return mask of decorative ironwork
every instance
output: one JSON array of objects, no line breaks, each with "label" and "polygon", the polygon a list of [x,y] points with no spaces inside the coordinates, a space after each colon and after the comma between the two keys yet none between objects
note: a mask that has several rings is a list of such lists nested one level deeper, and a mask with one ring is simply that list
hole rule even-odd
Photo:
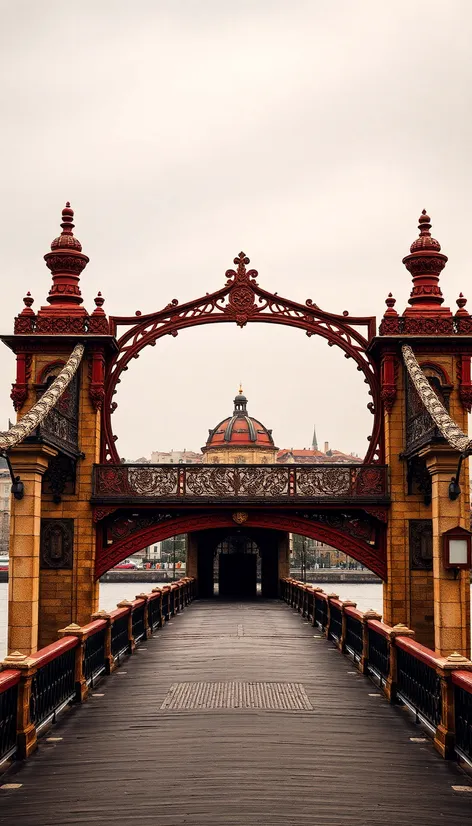
[{"label": "decorative ironwork", "polygon": [[133,609],[132,614],[132,633],[135,644],[140,641],[144,638],[145,634],[145,603],[141,604]]},{"label": "decorative ironwork", "polygon": [[59,454],[49,460],[48,469],[43,477],[43,492],[52,494],[54,503],[59,503],[64,492],[73,494],[75,492],[76,462],[68,456],[64,454]]},{"label": "decorative ironwork", "polygon": [[430,505],[432,497],[432,480],[424,459],[413,455],[407,462],[407,473],[408,493],[413,494],[417,493],[423,495],[425,505]]},{"label": "decorative ironwork", "polygon": [[328,621],[328,617],[327,600],[319,597],[315,593],[315,620],[318,627],[322,630],[326,628]]},{"label": "decorative ironwork", "polygon": [[248,270],[249,258],[242,252],[233,260],[237,268],[228,270],[224,287],[212,293],[181,305],[175,298],[162,310],[150,314],[110,318],[110,333],[117,336],[120,328],[127,328],[118,339],[118,351],[108,365],[105,380],[105,401],[103,407],[103,448],[102,461],[113,464],[120,460],[115,444],[111,416],[116,407],[114,398],[121,375],[146,346],[153,345],[164,335],[178,335],[180,330],[208,323],[234,322],[241,326],[253,321],[280,324],[301,329],[309,336],[318,335],[326,339],[330,346],[336,345],[355,362],[358,370],[363,373],[370,397],[368,407],[374,415],[373,429],[365,459],[366,464],[383,462],[383,430],[378,366],[367,350],[369,342],[375,334],[375,319],[371,317],[350,317],[346,311],[342,316],[322,311],[310,298],[303,305],[263,290],[258,284],[256,270]]},{"label": "decorative ironwork", "polygon": [[74,519],[70,518],[62,519],[41,519],[41,526],[40,553],[40,560],[41,568],[66,569],[72,569],[73,565],[73,549],[74,527]]},{"label": "decorative ironwork", "polygon": [[18,700],[18,684],[16,680],[14,684],[0,691],[0,762],[13,752],[16,748],[17,726]]},{"label": "decorative ironwork", "polygon": [[433,564],[432,529],[432,520],[428,519],[409,519],[409,534],[410,566],[411,570],[432,570]]},{"label": "decorative ironwork", "polygon": [[128,616],[128,612],[114,620],[111,630],[111,652],[114,659],[119,661],[121,655],[130,653],[129,627]]},{"label": "decorative ironwork", "polygon": [[191,466],[147,465],[100,465],[95,467],[93,494],[96,501],[116,500],[120,501],[131,497],[145,501],[150,498],[174,500],[250,499],[258,500],[277,499],[366,500],[386,500],[388,495],[386,466],[348,465],[299,466],[289,465],[211,465]]},{"label": "decorative ironwork", "polygon": [[84,345],[77,343],[67,363],[52,384],[44,393],[27,414],[21,418],[19,422],[11,427],[8,431],[0,432],[0,449],[5,450],[13,447],[32,434],[54,408],[74,377],[81,362],[84,351]]},{"label": "decorative ironwork", "polygon": [[334,640],[338,642],[341,638],[342,634],[342,614],[341,609],[337,606],[330,603],[329,610],[330,615],[329,617],[328,638]]}]

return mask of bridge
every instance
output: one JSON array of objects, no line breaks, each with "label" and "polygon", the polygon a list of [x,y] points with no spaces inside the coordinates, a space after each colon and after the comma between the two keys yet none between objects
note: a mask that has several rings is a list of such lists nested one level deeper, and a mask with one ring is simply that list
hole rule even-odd
[{"label": "bridge", "polygon": [[[16,378],[11,395],[19,419],[0,439],[12,476],[8,651],[0,672],[0,760],[7,768],[0,819],[12,821],[20,800],[23,822],[51,822],[55,781],[65,789],[63,823],[97,822],[122,795],[136,765],[145,815],[170,824],[189,822],[246,822],[308,822],[317,806],[330,823],[360,822],[383,823],[419,823],[460,822],[471,786],[459,766],[471,766],[472,694],[470,647],[470,578],[471,550],[467,418],[472,405],[472,318],[461,293],[454,313],[444,305],[439,276],[447,261],[423,211],[418,234],[403,261],[412,278],[409,306],[400,315],[390,294],[378,332],[375,317],[327,313],[309,298],[303,304],[262,289],[245,253],[239,253],[220,288],[181,305],[175,298],[161,310],[130,316],[106,316],[100,293],[90,314],[83,306],[79,279],[89,260],[74,234],[73,212],[68,203],[62,213],[61,233],[44,257],[53,279],[46,303],[35,312],[30,293],[4,342],[16,356]],[[320,466],[210,462],[197,466],[134,465],[120,461],[113,425],[121,376],[146,347],[189,327],[219,323],[288,325],[337,347],[363,374],[372,424],[366,455],[360,464]],[[289,534],[312,537],[344,551],[381,577],[384,595],[383,617],[289,578]],[[187,579],[119,604],[109,615],[99,611],[99,577],[128,555],[158,540],[187,534]],[[245,417],[240,395],[231,422]],[[261,569],[261,593],[256,592],[256,563]],[[214,564],[218,564],[218,594],[214,593]],[[137,817],[126,802],[123,818]],[[116,728],[126,760],[117,752]]]},{"label": "bridge", "polygon": [[[41,735],[39,755],[0,779],[1,823],[24,825],[102,823],[115,811],[124,825],[137,818],[165,824],[340,823],[360,824],[443,824],[445,815],[451,826],[462,824],[470,814],[470,780],[435,752],[472,759],[472,673],[453,657],[439,658],[416,642],[408,628],[385,626],[374,612],[360,613],[353,604],[292,580],[281,582],[283,601],[225,602],[193,601],[195,582],[186,580],[141,596],[108,614],[98,615],[87,626],[65,628],[56,642],[0,674],[0,696],[11,713],[0,741],[4,754],[18,746],[22,754]],[[15,736],[15,718],[21,727]]]}]

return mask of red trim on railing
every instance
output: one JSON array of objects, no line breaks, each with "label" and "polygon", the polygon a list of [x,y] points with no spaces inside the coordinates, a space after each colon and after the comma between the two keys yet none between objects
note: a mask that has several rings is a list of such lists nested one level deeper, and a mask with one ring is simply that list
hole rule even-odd
[{"label": "red trim on railing", "polygon": [[146,600],[144,598],[140,598],[132,601],[131,602],[131,609],[133,610],[146,604]]},{"label": "red trim on railing", "polygon": [[385,637],[389,637],[391,632],[392,628],[384,623],[378,620],[369,619],[367,623],[368,627],[377,633]]},{"label": "red trim on railing", "polygon": [[438,664],[438,659],[433,651],[425,646],[407,637],[396,636],[395,639],[395,646],[408,653],[425,664],[433,668],[436,668]]},{"label": "red trim on railing", "polygon": [[154,591],[150,594],[148,596],[148,600],[151,601],[160,597],[162,593],[160,589],[159,591]]},{"label": "red trim on railing", "polygon": [[315,598],[319,598],[324,599],[327,603],[328,599],[328,595],[323,591],[316,591],[318,592],[314,592]]},{"label": "red trim on railing", "polygon": [[[472,672],[468,671],[458,670],[452,672],[452,682],[469,693],[472,693]],[[1,674],[0,677],[1,680]]]},{"label": "red trim on railing", "polygon": [[349,616],[360,621],[362,621],[364,617],[364,614],[358,609],[352,606],[346,606],[344,609],[344,613]]},{"label": "red trim on railing", "polygon": [[82,632],[84,632],[89,637],[102,630],[107,626],[107,619],[98,619],[89,623],[81,628]]},{"label": "red trim on railing", "polygon": [[329,598],[329,604],[337,608],[341,611],[342,610],[343,602],[337,598]]},{"label": "red trim on railing", "polygon": [[110,617],[112,621],[114,621],[125,615],[129,614],[131,610],[131,605],[129,606],[124,606],[120,608],[114,609],[114,610],[110,612]]},{"label": "red trim on railing", "polygon": [[78,645],[79,641],[76,636],[69,636],[71,637],[66,637],[47,646],[31,655],[31,659],[35,662],[32,663],[35,667],[40,668],[44,666],[67,651],[73,649]]},{"label": "red trim on railing", "polygon": [[21,675],[21,671],[17,670],[5,670],[0,673],[0,693],[2,693],[13,687],[19,683]]}]

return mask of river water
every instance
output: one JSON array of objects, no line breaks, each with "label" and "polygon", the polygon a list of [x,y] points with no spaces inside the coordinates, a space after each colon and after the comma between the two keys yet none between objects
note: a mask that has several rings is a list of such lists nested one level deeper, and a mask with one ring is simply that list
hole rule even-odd
[{"label": "river water", "polygon": [[[341,599],[351,599],[357,602],[359,610],[365,610],[372,608],[382,614],[382,585],[378,583],[357,584],[345,583],[326,583],[321,586],[325,591],[338,593]],[[123,599],[134,599],[138,592],[147,590],[145,583],[100,583],[100,608],[110,611],[115,608],[117,603]],[[8,583],[0,583],[0,661],[6,652],[7,618],[7,605]]]}]

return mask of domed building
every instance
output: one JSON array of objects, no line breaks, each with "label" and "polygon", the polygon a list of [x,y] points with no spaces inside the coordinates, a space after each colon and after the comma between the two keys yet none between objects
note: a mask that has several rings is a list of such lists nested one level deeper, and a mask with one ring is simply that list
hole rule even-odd
[{"label": "domed building", "polygon": [[249,415],[247,409],[247,399],[240,386],[238,395],[234,398],[234,408],[232,416],[225,418],[213,429],[209,431],[209,436],[206,444],[202,449],[204,463],[243,464],[270,464],[275,463],[278,449],[274,444],[271,430],[267,429],[262,423]]}]

